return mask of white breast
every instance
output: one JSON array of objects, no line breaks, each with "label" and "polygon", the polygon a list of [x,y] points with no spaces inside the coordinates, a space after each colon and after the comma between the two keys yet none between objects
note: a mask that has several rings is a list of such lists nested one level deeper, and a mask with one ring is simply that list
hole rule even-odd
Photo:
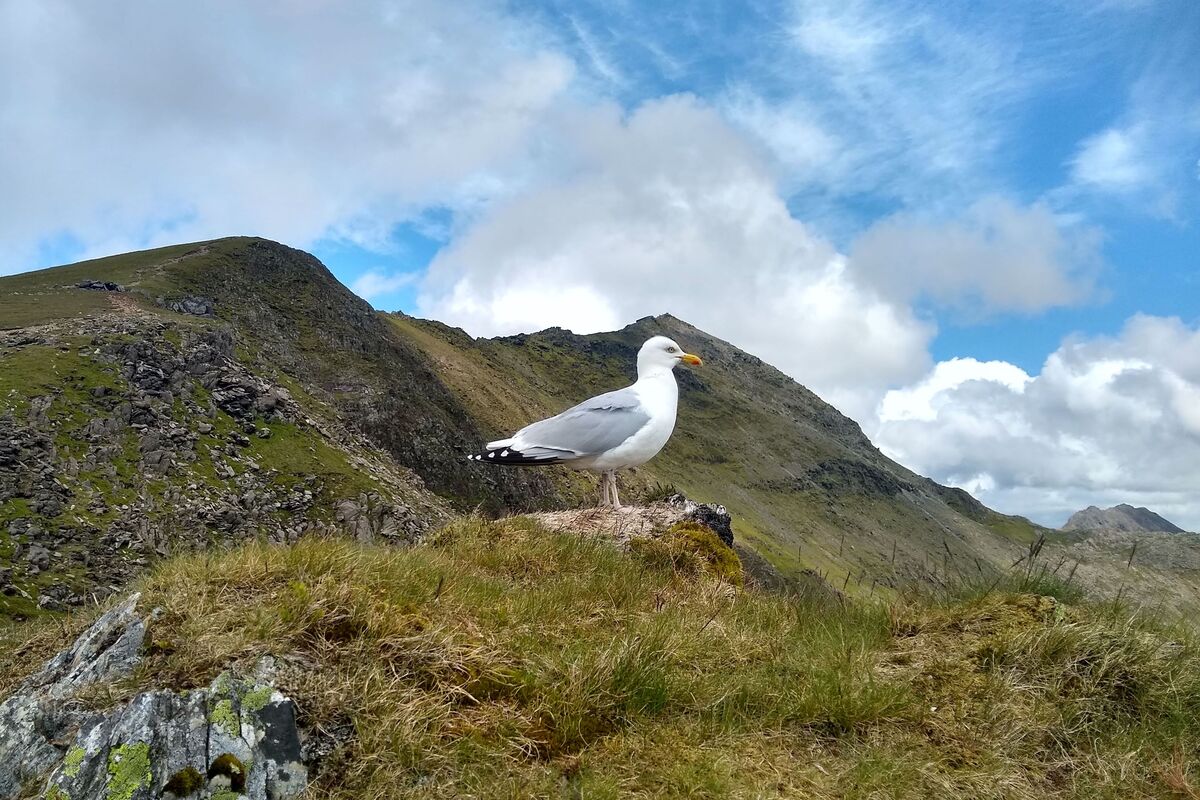
[{"label": "white breast", "polygon": [[646,463],[660,451],[669,439],[675,425],[678,401],[678,387],[672,372],[666,371],[650,377],[639,379],[632,387],[649,418],[645,426],[619,446],[590,460],[585,468],[597,471],[634,467]]}]

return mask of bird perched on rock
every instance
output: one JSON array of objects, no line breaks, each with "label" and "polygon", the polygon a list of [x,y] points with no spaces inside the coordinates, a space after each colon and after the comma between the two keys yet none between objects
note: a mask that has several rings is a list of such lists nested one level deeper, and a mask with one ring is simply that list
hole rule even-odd
[{"label": "bird perched on rock", "polygon": [[637,381],[628,387],[593,397],[555,416],[528,425],[508,438],[489,442],[482,453],[469,456],[471,460],[510,466],[534,466],[557,464],[602,474],[600,505],[621,508],[615,478],[615,470],[639,466],[655,456],[667,442],[675,425],[679,390],[672,370],[678,364],[701,365],[701,358],[684,351],[676,342],[664,336],[655,336],[644,342],[637,356]]}]

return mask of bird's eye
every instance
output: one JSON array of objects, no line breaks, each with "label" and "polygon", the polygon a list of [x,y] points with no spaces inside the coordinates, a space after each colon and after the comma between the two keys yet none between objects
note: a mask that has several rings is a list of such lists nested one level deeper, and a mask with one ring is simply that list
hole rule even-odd
[{"label": "bird's eye", "polygon": [[677,352],[678,352],[677,348],[673,346],[667,346],[667,351],[672,353]]}]

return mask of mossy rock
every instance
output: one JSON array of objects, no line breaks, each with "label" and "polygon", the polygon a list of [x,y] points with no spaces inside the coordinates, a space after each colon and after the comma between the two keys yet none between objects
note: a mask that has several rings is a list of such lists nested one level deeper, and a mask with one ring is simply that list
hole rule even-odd
[{"label": "mossy rock", "polygon": [[633,539],[630,543],[630,549],[640,560],[652,566],[663,567],[685,575],[709,574],[728,584],[739,587],[744,586],[744,572],[740,559],[734,550],[725,544],[711,528],[697,522],[686,521],[676,523],[668,528],[660,538]]},{"label": "mossy rock", "polygon": [[172,775],[164,788],[164,793],[168,792],[179,798],[187,797],[200,791],[206,784],[205,779],[195,767],[188,766]]}]

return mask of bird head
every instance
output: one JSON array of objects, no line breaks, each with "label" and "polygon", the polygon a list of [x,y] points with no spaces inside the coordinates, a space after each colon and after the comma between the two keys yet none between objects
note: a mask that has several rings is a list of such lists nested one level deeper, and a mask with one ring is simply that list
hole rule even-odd
[{"label": "bird head", "polygon": [[680,363],[696,366],[702,365],[702,361],[698,356],[685,352],[680,345],[670,338],[663,336],[654,336],[646,341],[641,348],[638,355],[638,371],[639,375],[645,374],[648,370],[657,368],[670,370]]}]

